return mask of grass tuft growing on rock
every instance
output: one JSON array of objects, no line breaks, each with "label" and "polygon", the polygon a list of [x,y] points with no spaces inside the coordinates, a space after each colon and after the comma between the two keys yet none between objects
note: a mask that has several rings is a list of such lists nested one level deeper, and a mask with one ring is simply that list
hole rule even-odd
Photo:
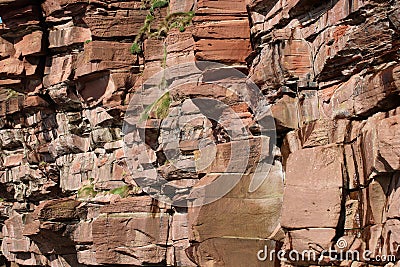
[{"label": "grass tuft growing on rock", "polygon": [[168,115],[171,102],[171,100],[169,92],[168,92],[162,96],[157,102],[155,106],[155,117],[158,119],[165,119]]},{"label": "grass tuft growing on rock", "polygon": [[140,121],[141,122],[145,121],[146,120],[150,117],[157,119],[164,119],[168,116],[171,103],[171,100],[169,92],[167,92],[158,99],[153,103],[150,105],[146,107],[141,116]]},{"label": "grass tuft growing on rock", "polygon": [[132,54],[137,55],[142,53],[142,44],[145,38],[149,33],[150,35],[150,28],[151,24],[154,19],[154,17],[151,13],[146,16],[146,18],[144,24],[139,31],[138,35],[136,37],[134,42],[130,48],[131,55]]},{"label": "grass tuft growing on rock", "polygon": [[143,53],[142,52],[141,44],[140,44],[136,42],[135,43],[134,42],[130,48],[130,50],[131,54],[136,55],[141,54],[139,53]]},{"label": "grass tuft growing on rock", "polygon": [[110,194],[119,195],[123,198],[127,197],[128,195],[129,197],[129,193],[130,189],[128,185],[124,185],[124,186],[119,187],[112,190],[110,190]]},{"label": "grass tuft growing on rock", "polygon": [[[151,25],[155,18],[154,15],[154,10],[161,8],[168,7],[170,1],[166,0],[155,0],[151,2],[151,6],[145,20],[143,25],[139,31],[130,49],[130,52],[135,55],[142,53],[142,45],[145,39],[154,37],[158,38],[162,37],[166,37],[168,33],[171,29],[176,28],[181,32],[185,31],[187,26],[190,25],[195,14],[193,11],[185,12],[179,12],[170,14],[162,21],[157,29],[152,31]],[[141,1],[144,6],[150,4],[148,0]]]},{"label": "grass tuft growing on rock", "polygon": [[167,7],[169,5],[169,1],[163,0],[157,0],[153,2],[151,7],[154,11],[155,8],[160,8]]},{"label": "grass tuft growing on rock", "polygon": [[171,29],[176,28],[183,32],[185,31],[187,26],[190,25],[195,14],[193,11],[189,11],[191,12],[181,12],[173,13],[167,16],[160,25],[157,31],[152,33],[150,37],[166,37],[168,33]]},{"label": "grass tuft growing on rock", "polygon": [[24,95],[12,89],[3,89],[4,91],[7,95],[6,94],[6,99],[4,100],[10,100],[8,99],[16,98],[21,95]]},{"label": "grass tuft growing on rock", "polygon": [[78,198],[91,198],[96,196],[97,194],[97,193],[94,189],[94,185],[91,181],[90,184],[84,185],[79,189],[77,194],[78,196]]}]

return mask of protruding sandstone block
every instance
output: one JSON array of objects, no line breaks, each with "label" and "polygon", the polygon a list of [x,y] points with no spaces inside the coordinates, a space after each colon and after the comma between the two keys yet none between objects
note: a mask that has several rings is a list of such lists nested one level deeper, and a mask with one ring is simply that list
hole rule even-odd
[{"label": "protruding sandstone block", "polygon": [[131,43],[125,43],[106,41],[92,41],[85,45],[85,49],[83,53],[79,54],[77,61],[77,67],[75,75],[75,79],[85,75],[104,70],[120,68],[129,67],[133,65],[137,62],[137,56],[130,53]]},{"label": "protruding sandstone block", "polygon": [[363,143],[361,143],[361,153],[363,161],[363,168],[364,176],[366,180],[380,173],[392,172],[400,169],[400,161],[399,157],[400,153],[400,144],[396,141],[397,137],[400,133],[400,117],[399,115],[386,118],[379,116],[384,114],[378,114],[373,118],[369,119],[365,127],[362,129]]},{"label": "protruding sandstone block", "polygon": [[[93,238],[94,248],[96,252],[96,262],[103,264],[118,264],[141,265],[145,263],[150,264],[160,264],[165,260],[166,250],[165,245],[167,241],[169,222],[169,215],[165,213],[152,212],[151,197],[140,197],[136,199],[134,197],[120,203],[123,205],[119,208],[119,203],[112,204],[114,208],[110,207],[103,210],[105,216],[101,216],[93,222]],[[143,212],[138,212],[137,208],[141,207],[136,204],[143,200],[150,204],[142,207]],[[114,211],[120,211],[120,213],[114,213]],[[130,200],[132,205],[128,204]]]},{"label": "protruding sandstone block", "polygon": [[[273,257],[271,262],[269,253],[273,250],[279,251],[279,247],[274,241],[262,239],[252,239],[229,237],[224,238],[217,238],[209,239],[186,250],[189,257],[200,266],[243,266],[266,267],[273,267],[280,261]],[[259,260],[257,257],[257,252],[262,251],[260,254],[261,260],[264,256],[266,257],[265,261]]]},{"label": "protruding sandstone block", "polygon": [[49,147],[49,152],[55,157],[71,153],[74,153],[87,152],[87,151],[89,147],[89,140],[86,138],[81,137],[73,134],[69,134],[67,135],[61,136],[56,139],[52,141]]},{"label": "protruding sandstone block", "polygon": [[[343,171],[343,153],[342,148],[336,145],[330,145],[321,147],[299,150],[290,155],[286,167],[286,175],[281,222],[282,227],[287,228],[335,228],[338,224],[341,210],[342,194],[341,188],[343,185],[342,177]],[[321,192],[323,192],[324,198],[320,197]]]},{"label": "protruding sandstone block", "polygon": [[91,40],[91,33],[90,29],[81,27],[73,26],[71,24],[67,24],[55,28],[49,32],[49,48],[59,48],[69,46],[75,44],[83,43]]},{"label": "protruding sandstone block", "polygon": [[88,25],[92,35],[96,37],[104,38],[117,37],[132,37],[137,35],[142,27],[148,13],[148,10],[133,10],[117,9],[116,11],[112,10],[108,11],[106,14],[95,12],[88,12],[84,18],[83,17],[84,22]]},{"label": "protruding sandstone block", "polygon": [[227,63],[245,63],[245,60],[251,51],[251,46],[249,41],[245,39],[232,40],[230,39],[221,40],[215,39],[202,39],[197,41],[195,47],[195,55],[197,60],[211,61],[215,61]]}]

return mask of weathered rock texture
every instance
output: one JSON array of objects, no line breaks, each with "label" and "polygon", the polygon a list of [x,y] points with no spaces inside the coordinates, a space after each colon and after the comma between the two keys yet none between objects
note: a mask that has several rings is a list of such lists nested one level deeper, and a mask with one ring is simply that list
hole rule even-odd
[{"label": "weathered rock texture", "polygon": [[[396,264],[386,261],[376,262],[377,256],[392,255],[400,259],[400,57],[400,1],[338,0],[327,1],[305,0],[170,0],[168,5],[155,8],[150,30],[160,36],[143,40],[141,52],[132,54],[129,49],[137,36],[141,35],[152,1],[81,0],[0,0],[0,177],[1,264],[8,266],[264,266],[332,265],[353,266]],[[232,191],[220,200],[201,207],[180,208],[161,203],[147,196],[135,182],[126,164],[121,130],[125,112],[132,95],[149,77],[167,67],[199,60],[215,61],[234,66],[259,86],[271,106],[278,136],[277,147],[272,148],[274,162],[266,180],[255,192],[248,192],[254,162],[249,162],[246,173]],[[223,175],[219,168],[226,163],[230,145],[238,141],[224,137],[209,120],[196,125],[196,131],[182,129],[180,150],[193,159],[199,151],[198,136],[214,138],[218,158],[211,166],[200,172],[178,173],[157,157],[154,163],[162,173],[183,185],[199,182],[205,184]],[[339,239],[348,241],[347,249],[372,252],[370,260],[342,261],[323,257],[321,261],[306,260],[258,261],[257,252],[266,246],[270,249],[323,251],[332,248]],[[204,87],[186,89],[190,94],[225,98],[250,130],[256,121],[246,106]],[[164,22],[171,14],[196,12],[189,26],[170,28],[159,33]],[[157,152],[160,118],[150,115],[148,146]],[[250,141],[257,143],[261,137],[255,132]],[[257,154],[249,160],[258,161]]]}]

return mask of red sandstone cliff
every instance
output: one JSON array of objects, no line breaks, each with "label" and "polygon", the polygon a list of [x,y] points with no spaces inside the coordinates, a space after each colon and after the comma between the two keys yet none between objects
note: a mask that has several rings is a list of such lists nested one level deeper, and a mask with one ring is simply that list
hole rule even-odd
[{"label": "red sandstone cliff", "polygon": [[[394,255],[399,261],[400,229],[400,67],[399,63],[400,1],[358,0],[334,0],[326,1],[304,0],[172,0],[168,1],[66,0],[0,0],[0,178],[0,210],[2,265],[9,266],[287,266],[333,265],[348,266],[380,265],[393,266],[399,263],[373,260],[382,255]],[[169,111],[191,96],[217,98],[233,110],[249,133],[249,155],[234,157],[233,167],[244,167],[244,173],[237,185],[222,198],[208,205],[179,207],[157,201],[144,193],[127,164],[122,128],[126,111],[135,94],[154,74],[174,66],[201,61],[213,61],[232,66],[244,76],[228,86],[252,81],[258,86],[271,109],[276,126],[276,142],[260,136],[254,110],[227,91],[200,84],[170,95]],[[150,111],[146,128],[146,141],[156,169],[177,185],[207,184],[226,175],[221,167],[229,164],[232,147],[243,145],[243,140],[230,138],[211,120],[197,121],[180,131],[179,148],[184,155],[177,163],[189,168],[188,161],[198,161],[200,138],[206,137],[216,143],[213,163],[205,169],[181,172],[162,156],[160,127],[169,120]],[[336,246],[338,240],[347,241],[346,250],[372,252],[369,261],[334,261],[326,257],[319,261],[259,261],[256,253],[266,245],[271,249],[325,251]],[[264,182],[253,192],[248,191],[257,163],[262,160],[263,142],[268,142],[269,163]],[[182,107],[182,119],[192,119],[194,107],[189,105]],[[180,69],[177,76],[185,77],[185,70]],[[199,74],[203,78],[210,74],[205,71]]]}]

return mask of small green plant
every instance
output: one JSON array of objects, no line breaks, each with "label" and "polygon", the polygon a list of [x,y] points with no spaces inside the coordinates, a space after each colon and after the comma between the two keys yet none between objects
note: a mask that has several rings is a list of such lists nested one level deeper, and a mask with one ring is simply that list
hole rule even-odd
[{"label": "small green plant", "polygon": [[130,48],[131,55],[132,54],[137,55],[141,53],[142,53],[142,44],[145,38],[145,36],[149,34],[150,33],[150,29],[151,23],[154,19],[154,16],[150,13],[151,14],[147,14],[144,24],[139,31],[138,35],[136,37],[134,42]]},{"label": "small green plant", "polygon": [[154,11],[155,8],[163,8],[168,6],[169,5],[169,1],[163,0],[157,0],[153,2],[151,7]]},{"label": "small green plant", "polygon": [[191,12],[181,12],[173,13],[167,16],[160,25],[157,31],[153,33],[152,33],[151,37],[157,37],[166,36],[169,31],[174,28],[178,29],[182,32],[184,32],[187,26],[190,25],[195,14],[193,11],[189,11]]},{"label": "small green plant", "polygon": [[172,21],[172,23],[170,22],[170,28],[177,28],[181,31],[179,32],[184,32],[187,26],[190,25],[195,14],[193,11],[189,11],[191,12],[180,12],[171,14],[168,19],[169,21]]},{"label": "small green plant", "polygon": [[7,94],[6,99],[7,100],[12,98],[16,98],[20,95],[22,95],[22,94],[12,89],[4,89]]},{"label": "small green plant", "polygon": [[[142,51],[139,47],[147,37],[157,37],[166,36],[169,30],[173,28],[178,28],[181,32],[185,32],[185,27],[190,24],[194,15],[194,11],[186,12],[179,12],[168,15],[155,31],[151,32],[151,25],[155,18],[154,15],[154,10],[158,8],[163,8],[169,5],[169,0],[153,0],[150,8],[143,25],[140,30],[134,41],[134,43],[131,48],[131,54],[138,54],[142,52]],[[148,0],[141,1],[143,6],[150,4]]]},{"label": "small green plant", "polygon": [[[171,29],[176,28],[181,32],[185,31],[187,26],[190,25],[195,14],[193,11],[185,12],[178,12],[170,14],[162,21],[157,29],[152,29],[151,25],[155,18],[154,15],[154,11],[155,9],[167,7],[169,4],[169,0],[151,0],[151,6],[145,20],[143,25],[140,29],[139,32],[135,38],[134,42],[130,48],[130,52],[135,55],[142,54],[142,45],[145,39],[155,37],[155,38],[166,37],[168,33]],[[141,3],[144,8],[150,4],[150,0],[142,0]],[[163,67],[166,68],[166,48],[164,47]]]},{"label": "small green plant", "polygon": [[152,14],[148,14],[146,15],[145,24],[149,24],[154,20],[154,16]]},{"label": "small green plant", "polygon": [[139,43],[135,42],[135,44],[134,42],[130,48],[130,50],[131,54],[136,55],[141,53],[142,52],[141,45]]},{"label": "small green plant", "polygon": [[91,180],[90,184],[85,185],[81,187],[78,191],[78,198],[89,198],[94,197],[98,194],[97,193],[94,189],[94,185]]},{"label": "small green plant", "polygon": [[39,167],[44,167],[48,165],[48,163],[44,161],[40,161],[42,162],[39,162]]},{"label": "small green plant", "polygon": [[165,119],[168,115],[171,102],[171,100],[169,92],[168,92],[163,95],[160,98],[150,105],[146,107],[140,119],[140,123],[146,120],[150,117],[150,113],[152,113],[153,117],[157,119]]},{"label": "small green plant", "polygon": [[119,195],[123,198],[127,197],[128,195],[129,197],[129,193],[130,189],[128,185],[124,185],[124,186],[119,187],[112,190],[110,190],[110,194]]},{"label": "small green plant", "polygon": [[157,102],[155,108],[155,115],[157,119],[165,119],[168,115],[171,102],[171,100],[169,92],[168,92],[162,96]]},{"label": "small green plant", "polygon": [[87,40],[83,43],[88,44],[93,41],[89,39]]}]

